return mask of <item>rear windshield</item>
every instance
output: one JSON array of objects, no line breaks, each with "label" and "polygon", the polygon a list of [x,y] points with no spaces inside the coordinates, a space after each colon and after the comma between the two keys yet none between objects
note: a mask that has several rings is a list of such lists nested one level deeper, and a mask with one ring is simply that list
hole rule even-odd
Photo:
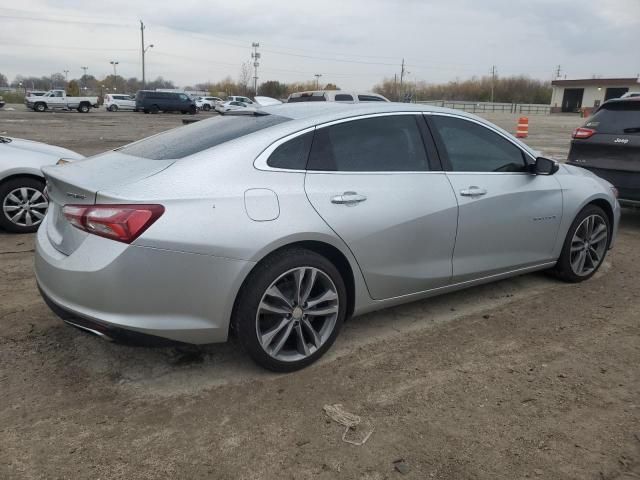
[{"label": "rear windshield", "polygon": [[152,137],[124,146],[116,150],[125,154],[155,160],[178,159],[194,154],[226,142],[290,120],[290,118],[274,115],[251,116],[247,115],[238,116],[226,115],[199,121],[190,125],[170,130]]},{"label": "rear windshield", "polygon": [[624,102],[614,102],[605,104],[585,123],[584,127],[595,129],[598,133],[618,135],[640,135],[640,101],[628,101]]}]

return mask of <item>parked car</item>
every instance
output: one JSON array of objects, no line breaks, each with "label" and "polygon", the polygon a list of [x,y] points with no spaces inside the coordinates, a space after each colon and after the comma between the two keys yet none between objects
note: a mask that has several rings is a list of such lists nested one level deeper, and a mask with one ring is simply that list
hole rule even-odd
[{"label": "parked car", "polygon": [[162,92],[146,90],[137,91],[136,98],[136,109],[142,111],[146,114],[150,113],[167,112],[180,112],[184,114],[188,113],[193,114],[197,112],[197,108],[194,100],[190,98],[187,94],[178,92]]},{"label": "parked car", "polygon": [[620,203],[631,205],[640,205],[640,97],[631,97],[624,99],[613,99],[603,103],[595,113],[580,127],[573,132],[570,151],[568,157],[568,164],[579,166],[590,171],[612,183],[619,191]]},{"label": "parked car", "polygon": [[261,96],[256,96],[255,99],[255,103],[256,103],[261,106],[267,106],[278,105],[283,103],[282,101],[271,97]]},{"label": "parked car", "polygon": [[108,111],[115,112],[119,110],[130,110],[137,111],[135,97],[131,95],[123,94],[107,94],[104,98],[106,110]]},{"label": "parked car", "polygon": [[383,96],[375,93],[367,92],[353,92],[338,90],[320,90],[316,91],[309,91],[292,93],[287,99],[287,103],[289,103],[323,101],[330,102],[349,102],[353,103],[368,102],[388,102],[390,101]]},{"label": "parked car", "polygon": [[629,98],[640,97],[640,92],[636,91],[629,91],[631,92],[627,92],[620,97],[621,98]]},{"label": "parked car", "polygon": [[74,109],[82,113],[88,113],[92,108],[98,108],[98,97],[79,97],[67,96],[65,90],[50,90],[43,95],[29,96],[25,97],[25,106],[38,112],[44,112],[47,110],[70,110]]},{"label": "parked car", "polygon": [[227,101],[216,105],[215,110],[219,113],[223,115],[231,111],[242,111],[251,114],[254,112],[257,105],[253,103],[249,104],[239,101]]},{"label": "parked car", "polygon": [[244,96],[235,96],[231,95],[233,96],[228,96],[226,100],[227,102],[236,101],[241,102],[247,105],[253,105],[255,102],[249,98]]},{"label": "parked car", "polygon": [[53,165],[61,159],[69,160],[78,160],[85,157],[75,152],[59,147],[32,141],[8,137],[0,137],[0,228],[10,232],[21,233],[34,232],[40,224],[47,210],[48,202],[44,194],[45,182],[41,167],[47,165]]},{"label": "parked car", "polygon": [[4,107],[4,106],[6,103],[3,98],[4,97],[0,96],[0,108]]},{"label": "parked car", "polygon": [[208,111],[215,108],[216,104],[224,102],[218,97],[200,97],[195,101],[197,108],[206,111]]},{"label": "parked car", "polygon": [[216,116],[142,140],[76,164],[43,169],[48,182],[51,207],[37,236],[35,272],[43,297],[67,322],[105,337],[118,339],[122,335],[152,335],[188,343],[202,344],[225,341],[231,328],[254,360],[270,370],[289,371],[304,367],[322,356],[332,344],[347,317],[528,272],[551,269],[566,282],[583,282],[597,271],[614,242],[621,212],[612,185],[587,171],[546,159],[506,132],[484,120],[464,112],[427,106],[378,102],[357,105],[321,104],[263,106],[258,115]]}]

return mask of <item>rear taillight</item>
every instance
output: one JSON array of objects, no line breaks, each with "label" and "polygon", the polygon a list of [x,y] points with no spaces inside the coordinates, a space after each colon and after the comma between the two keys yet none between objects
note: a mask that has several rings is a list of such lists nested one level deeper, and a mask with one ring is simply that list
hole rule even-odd
[{"label": "rear taillight", "polygon": [[164,206],[155,204],[115,204],[111,205],[64,205],[63,213],[69,222],[75,227],[86,232],[125,243],[131,243],[156,221],[164,212]]},{"label": "rear taillight", "polygon": [[596,133],[596,131],[592,129],[588,128],[580,127],[576,129],[575,129],[572,135],[572,138],[577,139],[585,139],[589,138]]}]

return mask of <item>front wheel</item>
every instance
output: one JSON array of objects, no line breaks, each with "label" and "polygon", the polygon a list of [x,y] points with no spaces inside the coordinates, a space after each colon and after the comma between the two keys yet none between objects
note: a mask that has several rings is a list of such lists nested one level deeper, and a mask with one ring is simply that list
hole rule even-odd
[{"label": "front wheel", "polygon": [[347,294],[343,278],[332,262],[317,253],[304,249],[290,249],[272,255],[257,266],[247,279],[237,299],[233,317],[233,324],[240,342],[256,363],[270,370],[281,372],[298,370],[314,362],[328,350],[337,336],[346,315]]},{"label": "front wheel", "polygon": [[209,111],[211,110],[211,106],[207,104],[204,104],[202,108],[205,111]]},{"label": "front wheel", "polygon": [[46,104],[39,102],[34,105],[33,109],[38,112],[44,112],[46,109]]},{"label": "front wheel", "polygon": [[568,231],[559,260],[553,270],[558,277],[566,282],[577,283],[588,279],[594,275],[603,263],[610,242],[611,228],[610,221],[603,209],[595,205],[588,205],[577,215]]},{"label": "front wheel", "polygon": [[30,233],[35,232],[45,216],[48,206],[48,202],[43,192],[45,186],[43,181],[28,177],[17,177],[0,184],[0,227],[10,232],[17,233]]}]

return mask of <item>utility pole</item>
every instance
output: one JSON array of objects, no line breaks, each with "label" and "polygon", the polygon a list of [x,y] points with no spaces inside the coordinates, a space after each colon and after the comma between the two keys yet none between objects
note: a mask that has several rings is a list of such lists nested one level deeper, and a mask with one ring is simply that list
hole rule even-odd
[{"label": "utility pole", "polygon": [[320,89],[319,88],[319,78],[323,75],[321,74],[317,74],[313,75],[316,77],[316,90]]},{"label": "utility pole", "polygon": [[155,46],[151,44],[145,47],[144,34],[145,26],[141,19],[140,21],[141,39],[141,47],[142,69],[142,86],[144,90],[146,82],[145,73],[145,54],[149,49]]},{"label": "utility pole", "polygon": [[63,71],[65,74],[65,82],[68,82],[68,76],[69,70],[63,70]]},{"label": "utility pole", "polygon": [[82,80],[83,78],[82,84],[83,88],[84,86],[86,91],[86,87],[87,73],[88,67],[84,66],[81,66],[83,67],[79,67],[83,70],[84,73],[83,74]]},{"label": "utility pole", "polygon": [[491,75],[491,103],[495,102],[494,101],[494,86],[496,78],[497,72],[497,67],[493,64],[490,71]]},{"label": "utility pole", "polygon": [[261,58],[261,54],[258,51],[260,44],[254,41],[252,44],[253,51],[250,57],[253,59],[254,73],[254,91],[256,96],[258,93],[258,66],[260,65],[259,60]]},{"label": "utility pole", "polygon": [[403,94],[403,81],[405,73],[405,62],[403,57],[401,65],[400,82],[400,92],[399,96]]},{"label": "utility pole", "polygon": [[555,77],[556,79],[561,78],[561,65],[557,65],[557,67],[555,73]]}]

